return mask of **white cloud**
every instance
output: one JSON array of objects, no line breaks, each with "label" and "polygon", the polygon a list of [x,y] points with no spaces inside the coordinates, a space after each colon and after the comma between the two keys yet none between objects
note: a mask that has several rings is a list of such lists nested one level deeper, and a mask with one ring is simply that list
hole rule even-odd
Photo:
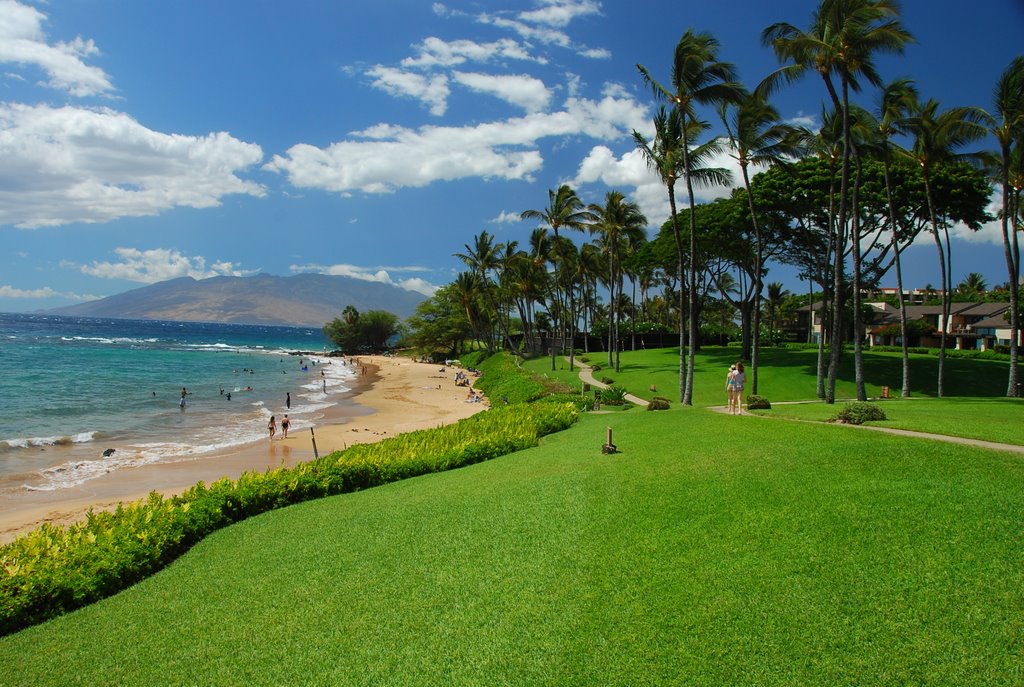
[{"label": "white cloud", "polygon": [[417,277],[396,280],[392,278],[390,272],[427,272],[428,268],[414,266],[402,267],[389,267],[385,266],[371,267],[362,267],[349,264],[340,263],[332,265],[291,265],[290,270],[294,273],[314,273],[348,277],[365,281],[388,284],[429,296],[433,295],[439,287]]},{"label": "white cloud", "polygon": [[523,45],[511,39],[503,39],[489,43],[479,43],[465,39],[450,41],[431,36],[415,47],[419,54],[415,57],[404,58],[401,62],[402,66],[408,68],[431,68],[456,66],[471,61],[483,63],[506,59],[536,62],[542,64],[546,64],[546,59],[538,57],[533,57]]},{"label": "white cloud", "polygon": [[517,223],[521,221],[520,213],[505,211],[503,210],[498,216],[488,221],[488,223],[494,224]]},{"label": "white cloud", "polygon": [[230,261],[216,261],[207,269],[205,257],[199,256],[187,256],[174,249],[157,249],[143,250],[117,247],[114,252],[121,260],[117,262],[94,262],[87,265],[78,265],[68,262],[62,263],[62,267],[78,268],[84,274],[96,277],[110,279],[121,279],[145,283],[153,283],[186,276],[201,279],[217,276],[245,276],[254,272],[239,269]]},{"label": "white cloud", "polygon": [[565,48],[570,48],[572,43],[568,35],[563,31],[553,28],[532,26],[524,22],[486,14],[482,14],[477,18],[480,22],[515,32],[527,41],[533,41]]},{"label": "white cloud", "polygon": [[142,126],[129,115],[111,110],[0,103],[0,223],[25,228],[61,225],[74,222],[104,222],[121,217],[152,215],[177,206],[200,208],[219,206],[222,197],[229,194],[265,195],[263,186],[242,179],[236,174],[262,161],[261,147],[237,140],[223,131],[199,137],[157,132]]},{"label": "white cloud", "polygon": [[592,0],[542,0],[542,7],[536,10],[523,12],[518,15],[520,20],[531,23],[536,23],[563,28],[567,26],[574,19],[581,16],[600,14],[601,4]]},{"label": "white cloud", "polygon": [[603,48],[582,48],[577,52],[580,56],[592,59],[610,59],[612,55],[611,51]]},{"label": "white cloud", "polygon": [[[592,183],[600,183],[613,188],[633,187],[632,197],[647,217],[652,226],[658,226],[671,216],[666,187],[658,176],[650,170],[642,153],[634,149],[618,157],[607,146],[595,146],[579,165],[576,177],[568,183],[577,186]],[[694,188],[695,202],[702,203],[730,195],[733,187],[718,186],[710,188]],[[721,167],[732,171],[734,184],[740,179],[737,162],[725,152],[708,161],[708,166]],[[678,212],[687,202],[685,182],[677,181],[675,192]]]},{"label": "white cloud", "polygon": [[17,288],[7,285],[0,285],[0,298],[21,299],[34,299],[61,298],[76,301],[85,301],[96,300],[102,298],[99,296],[57,291],[49,287],[44,287],[36,289],[23,289]]},{"label": "white cloud", "polygon": [[473,90],[493,95],[511,104],[524,108],[528,113],[543,111],[548,105],[551,95],[542,80],[526,75],[497,75],[477,73],[453,72],[453,79],[459,83]]},{"label": "white cloud", "polygon": [[77,37],[68,42],[48,43],[42,28],[46,16],[33,7],[21,4],[12,0],[0,0],[0,62],[42,69],[50,77],[47,85],[79,97],[103,94],[112,91],[113,87],[103,70],[86,64],[82,59],[100,54],[93,40]]},{"label": "white cloud", "polygon": [[600,101],[570,97],[559,112],[529,114],[524,117],[463,127],[423,127],[416,129],[381,124],[353,134],[346,140],[321,148],[306,144],[296,144],[283,155],[276,155],[263,169],[287,174],[290,183],[301,188],[315,188],[340,193],[359,190],[365,193],[387,193],[403,187],[421,187],[437,181],[472,177],[512,179],[528,179],[543,166],[543,159],[536,147],[538,141],[545,138],[583,135],[600,140],[616,140],[634,129],[645,126],[648,119],[646,107],[631,98],[606,94]]},{"label": "white cloud", "polygon": [[447,98],[449,94],[448,80],[445,75],[439,74],[428,77],[423,75],[381,65],[377,65],[367,71],[367,75],[373,77],[372,85],[392,95],[417,99],[428,105],[432,115],[442,116],[447,110]]}]

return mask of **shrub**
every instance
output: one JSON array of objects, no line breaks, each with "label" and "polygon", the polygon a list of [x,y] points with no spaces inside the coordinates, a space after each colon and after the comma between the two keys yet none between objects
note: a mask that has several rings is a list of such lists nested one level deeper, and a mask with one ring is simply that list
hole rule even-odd
[{"label": "shrub", "polygon": [[612,385],[608,388],[601,391],[601,402],[606,405],[623,405],[626,403],[625,398],[626,392],[625,388]]},{"label": "shrub", "polygon": [[670,401],[666,398],[657,396],[652,398],[647,407],[647,410],[651,411],[660,410],[666,410],[670,409]]},{"label": "shrub", "polygon": [[840,412],[828,421],[859,425],[865,422],[872,421],[886,420],[887,418],[883,410],[876,404],[867,402],[855,401],[856,402],[847,403]]},{"label": "shrub", "polygon": [[614,384],[614,380],[612,378],[605,376],[606,377],[602,377],[600,381],[604,384],[611,386]]},{"label": "shrub", "polygon": [[748,395],[746,399],[748,410],[763,410],[770,409],[771,405],[767,398],[759,395]]}]

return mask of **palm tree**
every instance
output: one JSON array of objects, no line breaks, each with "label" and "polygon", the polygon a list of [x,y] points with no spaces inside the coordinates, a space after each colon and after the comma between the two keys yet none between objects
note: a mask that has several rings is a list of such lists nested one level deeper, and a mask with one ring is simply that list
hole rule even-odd
[{"label": "palm tree", "polygon": [[478,275],[474,272],[460,272],[453,284],[455,294],[466,315],[469,325],[474,337],[478,340],[481,338],[481,324],[480,299],[483,288]]},{"label": "palm tree", "polygon": [[607,192],[604,205],[591,204],[588,209],[595,218],[589,228],[592,234],[599,234],[598,246],[607,259],[610,313],[609,328],[609,365],[613,364],[612,356],[614,351],[615,372],[619,371],[619,327],[620,314],[617,305],[621,296],[624,269],[622,257],[634,251],[644,239],[647,220],[636,203],[627,201],[621,192],[614,190]]},{"label": "palm tree", "polygon": [[[559,251],[560,243],[559,229],[570,229],[582,232],[587,224],[592,218],[574,190],[566,184],[561,184],[557,190],[548,190],[549,202],[544,210],[526,210],[521,213],[521,219],[533,219],[541,221],[555,233],[550,256],[558,273]],[[557,312],[562,309],[561,293],[556,273],[554,298],[556,307],[549,309]],[[551,354],[552,370],[555,370],[556,348],[552,341]],[[565,323],[556,320],[555,325],[564,327]]]},{"label": "palm tree", "polygon": [[745,94],[741,100],[730,108],[730,103],[722,103],[720,114],[727,131],[729,142],[740,167],[748,202],[755,239],[753,326],[751,357],[751,393],[758,394],[759,333],[764,255],[764,246],[750,184],[749,166],[768,166],[780,163],[798,153],[797,132],[794,127],[781,123],[778,111],[758,94]]},{"label": "palm tree", "polygon": [[346,324],[353,325],[358,322],[360,314],[354,306],[350,304],[343,308],[342,317]]},{"label": "palm tree", "polygon": [[769,330],[774,338],[775,331],[775,317],[777,312],[780,307],[791,294],[779,282],[772,282],[767,285],[766,303],[768,310]]},{"label": "palm tree", "polygon": [[942,313],[940,323],[940,342],[937,396],[943,397],[945,350],[950,311],[951,258],[947,224],[942,224],[945,242],[939,232],[940,224],[937,217],[931,179],[934,168],[937,164],[977,158],[977,153],[957,153],[956,149],[985,135],[986,131],[982,123],[987,115],[979,108],[957,107],[940,112],[938,102],[930,98],[926,103],[916,103],[906,120],[905,128],[913,137],[912,145],[907,154],[920,168],[924,184],[932,235],[938,249],[941,278]]},{"label": "palm tree", "polygon": [[[1013,205],[1014,198],[1019,198],[1020,185],[1015,190],[1010,178],[1015,155],[1019,161],[1024,147],[1024,56],[1017,56],[1000,76],[994,91],[994,115],[988,118],[989,129],[999,144],[999,179],[1002,189],[1002,206],[1000,216],[1004,250],[1009,280],[1010,322],[1010,357],[1007,396],[1014,397],[1018,395],[1018,372],[1020,319],[1019,311],[1020,253],[1015,221],[1018,214]],[[1011,232],[1011,219],[1014,226]]]},{"label": "palm tree", "polygon": [[[649,144],[645,136],[634,130],[633,135],[635,144],[646,160],[649,168],[657,174],[667,189],[673,233],[677,249],[676,280],[678,284],[683,284],[684,251],[679,227],[675,193],[675,185],[683,169],[681,148],[683,140],[680,124],[680,118],[674,109],[669,114],[662,106],[654,116],[654,140]],[[684,328],[680,317],[679,334],[680,363],[679,368],[679,397],[681,402],[685,397],[686,369],[684,357],[686,351]],[[679,313],[683,312],[683,289],[679,289],[677,293],[679,299],[678,306]]]},{"label": "palm tree", "polygon": [[[495,244],[491,235],[486,230],[474,237],[474,246],[464,244],[465,253],[455,253],[454,256],[459,258],[478,276],[480,285],[490,310],[494,312],[500,328],[502,324],[499,309],[495,302],[492,285],[489,273],[499,268],[501,264],[501,252],[503,248],[502,244]],[[486,344],[488,353],[493,353],[494,347],[493,337],[488,337]],[[511,343],[506,330],[505,335],[507,344],[511,349]]]},{"label": "palm tree", "polygon": [[982,296],[986,291],[988,286],[986,280],[982,274],[975,272],[971,272],[956,286],[956,291],[963,295],[970,296]]},{"label": "palm tree", "polygon": [[[836,222],[836,246],[833,270],[833,292],[835,300],[832,317],[830,354],[826,402],[835,403],[835,384],[842,344],[842,317],[841,296],[843,280],[850,164],[855,152],[851,132],[849,90],[860,91],[860,76],[876,87],[881,85],[881,79],[873,63],[873,55],[880,52],[900,53],[912,37],[900,24],[897,0],[821,0],[807,32],[786,23],[773,24],[762,32],[762,42],[771,46],[780,60],[787,63],[763,81],[758,90],[768,94],[783,82],[792,82],[814,70],[822,79],[834,108],[842,116],[843,152],[841,169],[839,213]],[[838,76],[840,88],[836,90],[833,75]]]},{"label": "palm tree", "polygon": [[[645,83],[651,87],[656,99],[670,102],[679,121],[680,138],[678,148],[681,173],[685,179],[690,209],[690,243],[688,273],[689,292],[688,315],[688,330],[689,348],[684,392],[681,401],[685,405],[692,405],[694,359],[694,350],[697,334],[696,270],[697,235],[694,208],[694,183],[729,183],[726,170],[705,168],[697,175],[699,157],[691,149],[691,143],[705,126],[692,126],[700,123],[696,111],[696,105],[713,105],[740,100],[743,88],[736,81],[736,71],[733,65],[718,59],[719,42],[709,33],[696,33],[691,29],[685,32],[675,48],[669,88],[656,81],[644,66],[637,65]],[[708,146],[703,153],[706,157],[714,150]]]},{"label": "palm tree", "polygon": [[901,255],[903,248],[899,244],[899,227],[896,218],[891,177],[891,162],[897,148],[891,140],[899,131],[910,109],[918,98],[917,90],[912,81],[908,79],[897,79],[884,87],[881,95],[876,128],[878,139],[878,152],[883,164],[893,255],[899,298],[900,325],[902,356],[902,381],[901,396],[907,399],[910,395],[910,369],[906,303],[903,297],[903,290]]}]

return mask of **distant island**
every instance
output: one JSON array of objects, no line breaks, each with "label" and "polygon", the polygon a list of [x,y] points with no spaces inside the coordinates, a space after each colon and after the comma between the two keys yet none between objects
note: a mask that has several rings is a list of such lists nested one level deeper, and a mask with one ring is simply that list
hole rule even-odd
[{"label": "distant island", "polygon": [[356,279],[351,277],[313,274],[302,274],[288,277],[261,274],[249,277],[220,276],[200,280],[184,277],[153,284],[97,300],[44,311],[51,314],[130,319],[149,319],[320,327],[339,316],[348,304],[362,312],[368,310],[385,310],[403,318],[410,316],[426,296],[393,285]]}]

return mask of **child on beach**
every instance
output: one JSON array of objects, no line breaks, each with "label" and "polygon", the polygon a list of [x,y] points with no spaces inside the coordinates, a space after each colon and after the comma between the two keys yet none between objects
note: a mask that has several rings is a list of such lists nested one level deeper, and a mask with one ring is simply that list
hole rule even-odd
[{"label": "child on beach", "polygon": [[269,438],[272,442],[275,436],[277,427],[276,422],[275,416],[271,416],[268,424]]}]

